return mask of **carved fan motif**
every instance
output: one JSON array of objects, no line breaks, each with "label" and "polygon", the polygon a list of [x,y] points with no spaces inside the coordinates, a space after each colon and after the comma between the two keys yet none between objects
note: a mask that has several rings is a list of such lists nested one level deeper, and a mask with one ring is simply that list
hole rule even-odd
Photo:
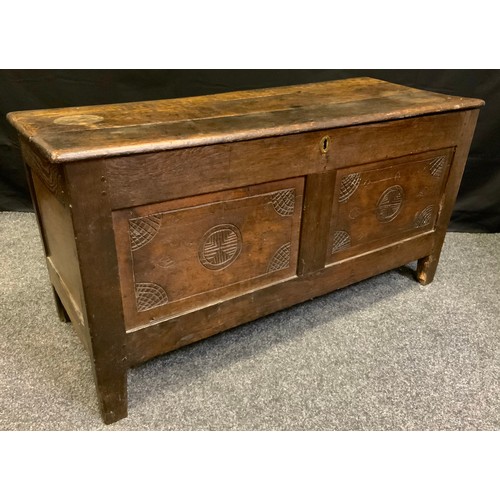
[{"label": "carved fan motif", "polygon": [[339,251],[350,247],[351,243],[351,239],[349,233],[345,231],[335,231],[333,237],[332,254]]},{"label": "carved fan motif", "polygon": [[446,157],[444,156],[440,156],[430,160],[429,165],[429,170],[432,176],[438,177],[441,176],[443,170],[446,162]]},{"label": "carved fan motif", "polygon": [[270,273],[284,269],[286,269],[290,266],[291,250],[291,244],[290,242],[281,246],[275,253],[269,262],[267,272]]},{"label": "carved fan motif", "polygon": [[149,243],[156,235],[159,230],[161,223],[161,218],[157,215],[153,215],[129,220],[129,231],[132,251],[134,251]]},{"label": "carved fan motif", "polygon": [[135,289],[137,310],[140,312],[148,310],[165,304],[169,301],[166,292],[160,285],[153,283],[135,283]]},{"label": "carved fan motif", "polygon": [[418,228],[421,227],[427,226],[431,221],[433,216],[434,210],[434,205],[429,205],[420,212],[416,214],[414,224],[414,226]]},{"label": "carved fan motif", "polygon": [[275,210],[279,215],[284,216],[289,216],[293,215],[294,211],[295,203],[295,189],[287,189],[276,192],[272,196],[272,203]]},{"label": "carved fan motif", "polygon": [[361,181],[361,175],[358,173],[353,173],[342,177],[341,181],[339,197],[338,199],[339,203],[344,203],[352,196],[359,186]]}]

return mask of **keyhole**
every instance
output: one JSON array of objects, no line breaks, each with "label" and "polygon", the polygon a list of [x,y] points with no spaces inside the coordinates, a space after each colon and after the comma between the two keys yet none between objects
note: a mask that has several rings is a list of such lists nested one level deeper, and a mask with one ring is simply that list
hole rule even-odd
[{"label": "keyhole", "polygon": [[321,151],[323,154],[327,153],[328,149],[329,149],[330,141],[328,136],[326,136],[321,139],[320,146]]}]

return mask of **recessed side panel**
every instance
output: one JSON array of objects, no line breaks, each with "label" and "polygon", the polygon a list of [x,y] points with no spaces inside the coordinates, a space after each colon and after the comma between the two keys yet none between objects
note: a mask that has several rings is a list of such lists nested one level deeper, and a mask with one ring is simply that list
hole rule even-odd
[{"label": "recessed side panel", "polygon": [[303,178],[297,178],[167,202],[115,211],[113,217],[117,246],[123,303],[127,330],[181,314],[292,277],[296,275],[298,245],[303,193]]},{"label": "recessed side panel", "polygon": [[336,173],[334,202],[330,232],[330,242],[327,253],[327,263],[332,263],[394,242],[412,235],[433,230],[439,210],[445,183],[453,155],[453,148],[441,150],[349,168],[339,169]]},{"label": "recessed side panel", "polygon": [[[40,215],[40,224],[43,234],[47,256],[47,262],[53,283],[67,311],[76,327],[85,324],[85,311],[80,270],[75,243],[74,232],[69,208],[62,204],[60,200],[39,176],[38,173],[32,173],[32,178],[37,207]],[[55,169],[61,167],[50,166]]]}]

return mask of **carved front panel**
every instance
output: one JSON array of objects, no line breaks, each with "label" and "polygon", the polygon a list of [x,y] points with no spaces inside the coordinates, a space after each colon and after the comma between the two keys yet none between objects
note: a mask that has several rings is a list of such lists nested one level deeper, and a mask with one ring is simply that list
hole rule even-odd
[{"label": "carved front panel", "polygon": [[303,179],[299,178],[256,186],[117,211],[113,214],[126,325],[129,329],[170,317],[295,276],[296,271],[303,189]]},{"label": "carved front panel", "polygon": [[453,153],[453,149],[446,149],[361,166],[339,169],[336,176],[334,202],[330,234],[330,242],[327,255],[327,264],[377,248],[420,232],[432,230],[436,220],[445,183]]}]

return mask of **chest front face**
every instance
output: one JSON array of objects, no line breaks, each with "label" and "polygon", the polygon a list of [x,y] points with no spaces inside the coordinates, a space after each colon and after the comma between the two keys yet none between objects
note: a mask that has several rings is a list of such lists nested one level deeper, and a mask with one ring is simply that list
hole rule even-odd
[{"label": "chest front face", "polygon": [[298,279],[312,267],[317,271],[347,260],[356,267],[357,257],[434,232],[443,203],[446,185],[463,119],[460,113],[375,124],[164,152],[106,159],[106,182],[113,207],[112,216],[126,329],[132,332],[283,282]]}]

